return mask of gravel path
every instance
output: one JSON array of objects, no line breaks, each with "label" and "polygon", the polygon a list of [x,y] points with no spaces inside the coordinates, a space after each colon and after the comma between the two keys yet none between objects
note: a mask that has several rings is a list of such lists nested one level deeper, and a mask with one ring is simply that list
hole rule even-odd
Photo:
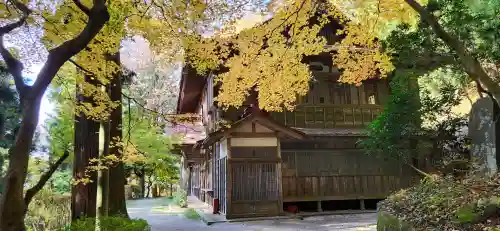
[{"label": "gravel path", "polygon": [[333,231],[337,230],[354,231],[375,231],[376,214],[358,214],[344,215],[322,216],[311,217],[300,220],[291,219],[287,220],[267,220],[232,223],[218,223],[208,226],[201,221],[188,219],[180,213],[174,214],[158,210],[157,207],[166,206],[164,198],[157,199],[148,199],[132,201],[128,203],[128,209],[130,217],[146,219],[152,227],[152,231],[190,231],[213,230],[240,231],[320,231]]}]

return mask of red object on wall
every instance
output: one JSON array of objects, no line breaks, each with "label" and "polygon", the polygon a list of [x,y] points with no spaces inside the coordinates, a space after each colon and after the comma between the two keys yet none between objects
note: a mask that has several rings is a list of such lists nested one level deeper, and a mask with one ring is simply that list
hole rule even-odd
[{"label": "red object on wall", "polygon": [[218,198],[214,198],[213,201],[213,214],[217,214],[219,211],[219,200]]}]

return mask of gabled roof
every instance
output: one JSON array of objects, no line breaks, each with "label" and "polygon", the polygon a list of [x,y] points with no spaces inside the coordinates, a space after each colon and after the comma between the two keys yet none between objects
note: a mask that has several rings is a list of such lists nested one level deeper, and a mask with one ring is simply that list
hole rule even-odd
[{"label": "gabled roof", "polygon": [[302,140],[307,138],[306,134],[290,127],[285,126],[274,120],[270,117],[262,113],[258,113],[254,112],[241,119],[234,123],[228,128],[223,128],[211,133],[204,139],[198,141],[194,148],[205,148],[213,144],[223,138],[228,136],[239,128],[245,124],[254,122],[259,124],[275,132],[279,135],[283,135],[292,138]]},{"label": "gabled roof", "polygon": [[201,98],[204,86],[206,82],[206,77],[202,76],[197,73],[195,69],[188,65],[185,65],[183,69],[181,76],[179,93],[178,98],[176,112],[178,114],[192,113],[196,113],[198,107],[198,103]]}]

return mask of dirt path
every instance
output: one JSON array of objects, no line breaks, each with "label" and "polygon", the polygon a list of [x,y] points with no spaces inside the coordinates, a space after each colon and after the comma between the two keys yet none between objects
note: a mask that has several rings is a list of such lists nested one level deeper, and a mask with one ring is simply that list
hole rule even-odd
[{"label": "dirt path", "polygon": [[175,206],[169,206],[170,203],[164,198],[158,198],[156,199],[148,199],[132,201],[128,202],[128,207],[129,215],[134,218],[141,218],[147,220],[152,227],[152,231],[190,231],[213,230],[242,231],[332,231],[338,230],[351,231],[375,231],[376,214],[356,214],[348,215],[320,216],[307,218],[303,220],[268,220],[247,222],[214,224],[210,226],[206,226],[203,222],[186,218],[183,214],[186,209],[181,209]]}]

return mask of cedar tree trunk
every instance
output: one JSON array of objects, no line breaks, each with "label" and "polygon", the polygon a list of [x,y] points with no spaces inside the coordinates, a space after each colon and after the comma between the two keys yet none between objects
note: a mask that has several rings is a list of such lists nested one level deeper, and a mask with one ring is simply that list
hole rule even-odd
[{"label": "cedar tree trunk", "polygon": [[[99,133],[100,123],[91,119],[86,117],[83,113],[75,115],[75,132],[74,153],[73,178],[78,179],[86,178],[88,177],[91,182],[86,184],[80,183],[72,187],[72,202],[71,206],[72,216],[72,220],[76,220],[81,217],[96,217],[97,178],[97,173],[94,171],[89,171],[88,175],[85,174],[90,164],[89,160],[95,158],[99,158]],[[77,86],[77,101],[80,103],[92,103],[92,98],[81,95],[81,86]],[[84,80],[92,84],[98,84],[91,81],[91,76],[86,76]]]},{"label": "cedar tree trunk", "polygon": [[[109,169],[109,201],[108,208],[110,216],[123,216],[128,217],[125,198],[125,183],[126,181],[123,163],[121,161]],[[122,85],[121,72],[118,73],[111,82],[111,86],[109,90],[110,99],[113,101],[118,101],[119,103],[118,107],[111,112],[110,119],[110,128],[109,135],[110,133],[111,144],[115,141],[122,142]],[[111,145],[109,152],[111,155],[115,155],[120,159],[122,155],[122,146],[120,145]],[[119,53],[116,56],[117,63],[120,63],[119,58]]]}]

